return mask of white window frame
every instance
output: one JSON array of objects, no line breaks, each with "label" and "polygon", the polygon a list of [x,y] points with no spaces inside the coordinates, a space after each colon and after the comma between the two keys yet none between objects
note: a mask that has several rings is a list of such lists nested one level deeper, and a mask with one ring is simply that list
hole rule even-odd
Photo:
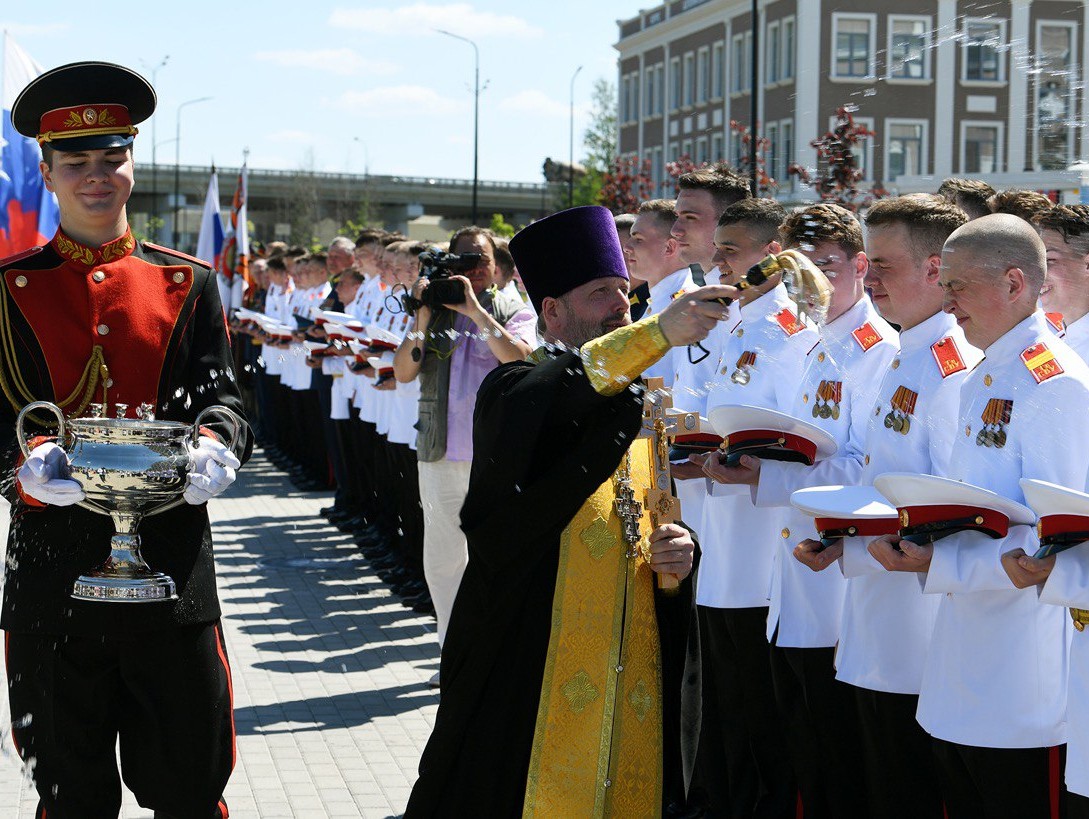
[{"label": "white window frame", "polygon": [[[873,175],[874,167],[874,143],[877,137],[867,137],[863,144],[863,167],[864,175],[861,182],[871,182],[875,179]],[[853,117],[855,124],[860,125],[871,131],[876,131],[874,117]],[[829,117],[827,131],[833,131],[839,121],[835,115]]]},{"label": "white window frame", "polygon": [[654,106],[655,102],[654,87],[654,70],[653,66],[647,66],[644,70],[643,117],[648,118],[654,116]]},{"label": "white window frame", "polygon": [[655,67],[655,85],[656,107],[654,113],[655,116],[662,116],[665,109],[664,101],[665,85],[665,68],[663,62],[658,62]]},{"label": "white window frame", "polygon": [[[795,57],[797,38],[796,23],[793,15],[781,19],[782,44],[781,48],[782,62],[779,74],[781,82],[793,81],[795,74]],[[789,41],[787,35],[788,28],[790,32]]]},{"label": "white window frame", "polygon": [[674,162],[678,160],[681,154],[680,151],[680,147],[678,142],[671,142],[669,148],[669,153],[670,157],[669,162]]},{"label": "white window frame", "polygon": [[671,111],[676,111],[680,109],[683,99],[683,78],[681,72],[681,60],[680,56],[671,57],[670,64],[670,75],[669,79],[670,97],[669,102]]},{"label": "white window frame", "polygon": [[711,140],[710,154],[713,162],[722,161],[726,159],[725,154],[725,138],[722,132],[717,132],[712,135]]},{"label": "white window frame", "polygon": [[883,143],[883,168],[886,182],[891,184],[894,180],[891,174],[889,161],[892,137],[891,132],[892,126],[900,125],[915,126],[921,126],[920,137],[919,167],[917,175],[926,175],[929,171],[929,120],[913,118],[886,118],[884,122]]},{"label": "white window frame", "polygon": [[[1070,71],[1078,71],[1080,67],[1078,61],[1078,24],[1074,22],[1046,19],[1036,19],[1034,44],[1037,51],[1042,38],[1043,27],[1066,28],[1070,30],[1071,54]],[[1079,94],[1080,78],[1074,81],[1068,91],[1071,115],[1068,119],[1067,132],[1067,143],[1068,147],[1067,164],[1072,163],[1078,152],[1076,127],[1073,112],[1077,110],[1077,95]],[[1039,106],[1039,86],[1041,75],[1035,72],[1032,80],[1033,120],[1033,161],[1037,169],[1041,168],[1040,153]]]},{"label": "white window frame", "polygon": [[974,127],[995,129],[997,133],[996,142],[996,167],[993,173],[1003,173],[1006,165],[1005,148],[1005,123],[999,120],[961,120],[960,124],[959,145],[959,173],[984,173],[980,171],[966,171],[966,140],[968,128]]},{"label": "white window frame", "polygon": [[780,141],[785,147],[787,142],[786,137],[788,130],[790,134],[790,151],[784,150],[780,152],[782,157],[782,175],[778,181],[785,181],[791,179],[788,170],[790,165],[794,163],[796,150],[794,131],[794,120],[789,118],[780,121],[779,126]]},{"label": "white window frame", "polygon": [[691,108],[695,100],[695,83],[696,79],[695,75],[696,65],[694,52],[690,51],[684,54],[683,61],[682,104],[682,108]]},{"label": "white window frame", "polygon": [[629,78],[626,74],[620,76],[620,87],[619,100],[618,121],[622,124],[627,122],[628,118],[629,86]]},{"label": "white window frame", "polygon": [[695,155],[694,159],[697,166],[705,162],[711,162],[709,150],[709,142],[707,137],[701,137],[696,139],[695,146]]},{"label": "white window frame", "polygon": [[767,24],[765,41],[767,45],[765,52],[765,72],[764,81],[765,85],[773,85],[779,82],[781,70],[782,56],[782,44],[780,22],[777,20]]},{"label": "white window frame", "polygon": [[726,53],[725,42],[720,41],[713,44],[711,72],[712,70],[711,87],[711,95],[713,100],[719,100],[724,97],[726,80],[725,62],[726,58]]},{"label": "white window frame", "polygon": [[[830,51],[829,79],[836,82],[872,82],[877,78],[876,71],[876,53],[877,15],[873,13],[833,12]],[[841,75],[837,73],[837,45],[840,22],[847,21],[864,21],[869,25],[868,44],[867,72],[865,76]]]},{"label": "white window frame", "polygon": [[[887,34],[885,75],[887,82],[901,84],[931,84],[932,78],[933,22],[932,17],[928,15],[896,14],[889,14],[887,20]],[[895,24],[899,22],[924,23],[923,62],[923,74],[922,78],[906,77],[898,77],[893,75],[893,37]]]},{"label": "white window frame", "polygon": [[693,143],[691,139],[686,139],[682,141],[681,150],[681,155],[687,155],[689,158],[694,160]]},{"label": "white window frame", "polygon": [[746,82],[746,77],[749,70],[746,58],[746,37],[744,32],[733,35],[731,42],[731,56],[730,63],[734,70],[730,71],[730,95],[736,95],[744,93],[750,87]]},{"label": "white window frame", "polygon": [[764,157],[765,163],[765,171],[771,179],[778,180],[780,168],[779,167],[781,157],[779,137],[779,125],[776,121],[766,124],[766,135],[769,145]]},{"label": "white window frame", "polygon": [[[1005,18],[991,17],[984,18],[976,17],[964,17],[963,22],[960,55],[961,64],[960,79],[963,85],[982,87],[993,87],[1004,85],[1007,80],[1007,67],[1009,46],[1008,35],[1008,22]],[[968,78],[968,34],[970,25],[975,23],[999,27],[999,44],[996,48],[998,67],[998,78],[994,80]]]},{"label": "white window frame", "polygon": [[709,46],[705,46],[698,49],[696,53],[696,89],[695,98],[696,104],[706,103],[710,99],[711,63],[711,50]]}]

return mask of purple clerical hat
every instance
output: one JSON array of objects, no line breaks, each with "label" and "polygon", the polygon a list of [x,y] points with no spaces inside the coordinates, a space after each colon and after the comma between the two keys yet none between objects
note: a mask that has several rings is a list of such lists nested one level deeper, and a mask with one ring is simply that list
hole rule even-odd
[{"label": "purple clerical hat", "polygon": [[541,313],[543,299],[548,297],[558,298],[578,286],[595,279],[613,276],[628,279],[627,272],[612,213],[607,208],[599,206],[582,206],[558,212],[527,226],[510,240],[509,248],[536,312]]}]

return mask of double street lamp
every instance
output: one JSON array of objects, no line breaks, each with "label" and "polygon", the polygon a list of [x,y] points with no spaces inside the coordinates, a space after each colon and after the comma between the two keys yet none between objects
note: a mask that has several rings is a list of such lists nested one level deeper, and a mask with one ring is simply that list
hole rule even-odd
[{"label": "double street lamp", "polygon": [[443,29],[434,29],[439,33],[470,44],[474,50],[475,65],[474,72],[474,104],[473,147],[473,172],[471,218],[471,224],[477,224],[478,208],[478,154],[480,81],[479,76],[479,50],[475,42],[468,38]]},{"label": "double street lamp", "polygon": [[176,122],[174,187],[173,245],[176,249],[180,242],[180,222],[179,224],[181,206],[180,201],[180,155],[181,133],[181,112],[184,107],[213,99],[209,96],[194,99],[183,102],[177,107]]},{"label": "double street lamp", "polygon": [[574,167],[574,87],[575,79],[584,67],[580,65],[573,74],[570,81],[569,112],[569,158],[568,181],[568,208],[573,207]]}]

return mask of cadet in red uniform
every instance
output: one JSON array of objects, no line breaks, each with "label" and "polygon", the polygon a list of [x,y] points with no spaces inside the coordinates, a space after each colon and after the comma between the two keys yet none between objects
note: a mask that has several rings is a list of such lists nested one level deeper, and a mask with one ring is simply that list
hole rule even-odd
[{"label": "cadet in red uniform", "polygon": [[[199,447],[192,447],[184,505],[144,519],[140,529],[146,560],[176,580],[178,600],[137,604],[77,601],[70,597],[74,580],[107,557],[113,527],[109,518],[74,505],[84,497],[80,484],[67,478],[67,456],[55,443],[40,443],[4,486],[12,507],[0,625],[4,632],[14,744],[29,764],[40,796],[36,817],[116,817],[122,796],[115,755],[119,738],[122,776],[141,804],[160,817],[227,817],[222,795],[235,760],[230,673],[222,634],[206,501],[229,486],[252,444],[245,425],[232,453],[224,427],[211,422]],[[0,439],[9,459],[2,474],[12,476],[17,454],[13,425],[20,408],[39,398],[55,402],[69,418],[86,415],[89,403],[104,403],[110,416],[150,403],[159,419],[193,423],[202,408],[218,403],[242,413],[216,280],[205,264],[177,252],[134,239],[127,226],[126,205],[133,186],[132,144],[137,124],[150,116],[156,103],[153,88],[135,72],[106,62],[65,65],[40,76],[24,89],[13,106],[12,120],[19,133],[36,137],[43,148],[42,175],[60,203],[60,229],[49,244],[0,262]]]}]

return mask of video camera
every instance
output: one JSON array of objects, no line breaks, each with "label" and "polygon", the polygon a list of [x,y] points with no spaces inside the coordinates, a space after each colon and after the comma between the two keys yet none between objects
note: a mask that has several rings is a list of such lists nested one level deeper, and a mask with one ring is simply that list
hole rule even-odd
[{"label": "video camera", "polygon": [[421,299],[416,299],[410,294],[402,295],[402,303],[406,312],[412,316],[420,306],[427,306],[433,309],[450,304],[460,304],[465,302],[465,295],[462,283],[451,279],[452,276],[465,273],[476,268],[481,259],[481,253],[466,253],[456,254],[445,252],[437,247],[433,247],[419,255],[420,275],[430,280],[427,288],[423,290]]}]

